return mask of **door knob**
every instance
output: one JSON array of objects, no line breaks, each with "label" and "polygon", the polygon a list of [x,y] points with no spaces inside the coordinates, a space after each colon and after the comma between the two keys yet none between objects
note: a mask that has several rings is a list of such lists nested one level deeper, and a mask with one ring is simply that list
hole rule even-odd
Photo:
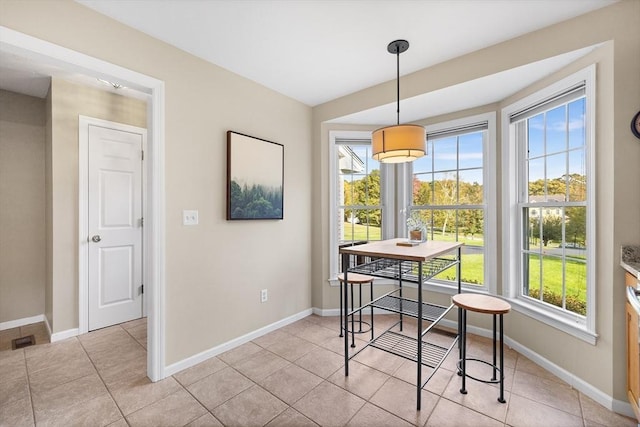
[{"label": "door knob", "polygon": [[97,243],[101,241],[101,239],[100,235],[94,235],[91,239],[92,241]]}]

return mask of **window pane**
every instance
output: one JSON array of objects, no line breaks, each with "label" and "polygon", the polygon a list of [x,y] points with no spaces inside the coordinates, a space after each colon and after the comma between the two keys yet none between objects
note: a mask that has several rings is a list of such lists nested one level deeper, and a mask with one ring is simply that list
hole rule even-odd
[{"label": "window pane", "polygon": [[479,132],[468,134],[459,136],[459,169],[474,168],[482,168],[483,164],[483,133]]},{"label": "window pane", "polygon": [[433,173],[426,173],[422,174],[414,174],[412,189],[413,205],[426,205],[434,203],[432,199],[433,194],[432,190],[432,185]]},{"label": "window pane", "polygon": [[548,248],[551,247],[557,248],[562,242],[563,230],[563,225],[562,208],[554,207],[542,208],[542,235],[541,237],[543,246]]},{"label": "window pane", "polygon": [[484,211],[481,209],[469,209],[458,211],[458,241],[462,241],[466,244],[462,248],[462,262],[461,266],[462,272],[462,281],[467,284],[481,285],[484,281]]},{"label": "window pane", "polygon": [[338,178],[339,183],[339,187],[343,190],[337,194],[338,198],[337,205],[349,206],[353,205],[354,195],[354,187],[352,182],[353,178],[351,175],[340,175]]},{"label": "window pane", "polygon": [[565,219],[566,223],[565,228],[565,247],[572,249],[571,251],[567,250],[567,256],[577,257],[583,259],[586,257],[586,212],[586,207],[567,207],[565,210]]},{"label": "window pane", "polygon": [[441,210],[433,210],[433,215],[432,232],[431,239],[438,241],[456,241],[456,210],[452,209]]},{"label": "window pane", "polygon": [[528,153],[527,157],[532,158],[544,155],[544,114],[540,114],[529,119],[528,120]]},{"label": "window pane", "polygon": [[528,186],[527,190],[529,197],[527,202],[537,202],[545,200],[546,188],[544,178],[545,178],[544,167],[544,158],[540,158],[533,160],[528,161]]},{"label": "window pane", "polygon": [[356,210],[346,209],[344,210],[342,233],[340,240],[342,242],[350,241],[377,240],[381,240],[381,221],[382,219],[381,210],[377,209],[362,209]]},{"label": "window pane", "polygon": [[535,207],[533,208],[523,208],[523,215],[524,230],[523,241],[523,249],[533,252],[542,252],[542,242],[539,237],[541,232],[540,213],[542,208]]},{"label": "window pane", "polygon": [[361,180],[357,188],[361,189],[362,195],[362,204],[367,205],[380,205],[380,170],[374,170],[371,174]]},{"label": "window pane", "polygon": [[584,149],[580,149],[569,152],[569,175],[568,179],[569,197],[569,201],[586,201],[586,169]]},{"label": "window pane", "polygon": [[546,122],[545,126],[546,136],[546,154],[549,154],[566,150],[567,135],[566,116],[566,106],[562,105],[551,110],[546,113]]},{"label": "window pane", "polygon": [[544,289],[542,301],[558,307],[563,307],[563,284],[564,280],[563,261],[561,257],[551,256],[548,255],[543,257],[543,264],[542,268],[543,274],[543,279],[542,281]]},{"label": "window pane", "polygon": [[585,109],[586,99],[582,98],[572,102],[568,105],[569,123],[569,148],[584,147],[586,142],[586,137],[585,130],[586,126],[585,119]]},{"label": "window pane", "polygon": [[[546,175],[548,180],[551,180],[563,177],[566,173],[566,164],[567,156],[566,152],[562,152],[557,154],[551,155],[546,157],[547,161],[546,170]],[[554,193],[549,192],[550,195]]]},{"label": "window pane", "polygon": [[483,199],[482,170],[466,170],[459,173],[459,204],[483,204]]},{"label": "window pane", "polygon": [[532,298],[539,299],[541,286],[540,275],[541,264],[540,263],[540,256],[536,254],[532,254],[524,253],[523,258],[523,265],[527,268],[522,268],[525,273],[524,277],[523,295],[529,296]]},{"label": "window pane", "polygon": [[566,265],[566,308],[570,311],[582,315],[586,315],[587,271],[586,259],[568,259]]},{"label": "window pane", "polygon": [[414,173],[431,172],[432,170],[433,155],[429,151],[429,147],[434,145],[428,143],[427,151],[427,155],[416,159],[413,163],[413,169]]},{"label": "window pane", "polygon": [[433,204],[438,205],[452,205],[457,203],[457,174],[450,172],[445,173],[435,173],[434,175],[433,192],[434,190]]},{"label": "window pane", "polygon": [[434,161],[434,171],[446,171],[455,170],[457,167],[457,137],[450,137],[435,140],[433,143],[433,149],[434,153],[433,157]]}]

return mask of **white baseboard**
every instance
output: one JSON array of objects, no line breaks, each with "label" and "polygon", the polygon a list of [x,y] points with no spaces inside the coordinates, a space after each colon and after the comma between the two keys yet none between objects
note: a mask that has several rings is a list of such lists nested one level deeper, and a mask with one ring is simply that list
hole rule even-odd
[{"label": "white baseboard", "polygon": [[61,341],[68,338],[74,337],[79,335],[79,329],[77,328],[73,328],[75,329],[70,329],[63,331],[51,334],[50,337],[50,341],[53,343],[59,341]]},{"label": "white baseboard", "polygon": [[14,328],[31,324],[45,321],[45,314],[40,314],[35,316],[34,316],[0,323],[0,331]]},{"label": "white baseboard", "polygon": [[[609,410],[632,418],[636,418],[630,403],[615,399],[602,391],[561,367],[555,364],[509,337],[505,336],[505,344],[509,347],[515,350],[568,384],[573,388],[581,392],[593,400],[597,402]],[[472,325],[468,325],[466,330],[470,333],[488,338],[492,338],[493,334],[492,330],[477,327]],[[444,318],[440,323],[444,326],[456,329],[458,323]]]},{"label": "white baseboard", "polygon": [[183,370],[191,367],[220,354],[250,341],[294,322],[310,315],[314,310],[308,309],[299,313],[278,321],[254,331],[217,346],[177,362],[165,367],[163,378],[165,378]]}]

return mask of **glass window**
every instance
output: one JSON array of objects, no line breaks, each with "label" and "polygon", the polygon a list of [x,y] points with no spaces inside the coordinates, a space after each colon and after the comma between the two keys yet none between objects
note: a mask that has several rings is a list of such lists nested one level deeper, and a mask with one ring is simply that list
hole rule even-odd
[{"label": "glass window", "polygon": [[586,140],[585,123],[585,106],[586,98],[583,92],[577,92],[574,99],[531,117],[526,117],[514,122],[513,126],[525,128],[525,132],[515,132],[526,137],[517,140],[517,144],[522,147],[521,167],[526,171],[519,203],[522,219],[523,238],[521,252],[523,271],[521,295],[561,310],[586,317],[587,279],[587,262],[586,249],[588,242],[586,230],[586,182],[587,178],[585,159]]},{"label": "glass window", "polygon": [[591,137],[595,128],[592,115],[594,110],[595,66],[591,66],[505,108],[502,114],[504,126],[503,198],[504,240],[503,256],[505,294],[513,298],[517,308],[537,319],[592,343],[596,340],[595,324],[594,237],[595,193],[593,161],[594,142]]},{"label": "glass window", "polygon": [[[447,241],[461,241],[465,243],[462,249],[462,284],[483,287],[485,282],[485,242],[486,192],[484,179],[485,157],[487,138],[487,122],[476,125],[442,130],[432,134],[427,133],[427,155],[413,162],[411,215],[419,215],[427,223],[428,240]],[[456,271],[451,269],[435,278],[449,283],[457,280]]]},{"label": "glass window", "polygon": [[380,163],[372,159],[370,133],[366,133],[366,138],[333,138],[332,154],[332,209],[333,213],[331,223],[332,231],[330,265],[332,278],[342,270],[338,253],[340,246],[382,240],[382,229],[384,213],[381,197],[383,183]]}]

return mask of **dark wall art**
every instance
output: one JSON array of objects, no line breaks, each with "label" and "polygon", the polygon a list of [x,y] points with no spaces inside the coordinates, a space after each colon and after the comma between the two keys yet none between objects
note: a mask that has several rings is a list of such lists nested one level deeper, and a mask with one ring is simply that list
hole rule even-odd
[{"label": "dark wall art", "polygon": [[235,132],[227,131],[227,220],[279,219],[283,219],[284,150],[284,145]]}]

